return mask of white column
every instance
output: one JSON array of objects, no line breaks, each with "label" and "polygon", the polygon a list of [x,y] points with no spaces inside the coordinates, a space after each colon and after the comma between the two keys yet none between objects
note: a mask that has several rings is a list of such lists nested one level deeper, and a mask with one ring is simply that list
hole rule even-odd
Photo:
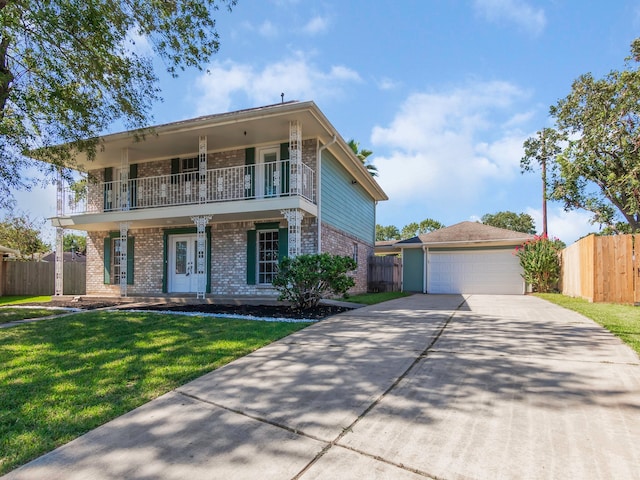
[{"label": "white column", "polygon": [[302,127],[299,121],[295,120],[290,122],[289,142],[290,164],[290,191],[291,195],[299,195],[302,191]]},{"label": "white column", "polygon": [[63,241],[64,237],[64,229],[58,226],[56,229],[55,264],[54,271],[55,278],[54,293],[55,296],[63,296],[63,275],[64,263],[63,261],[64,245]]},{"label": "white column", "polygon": [[197,254],[196,263],[197,285],[197,299],[204,299],[206,292],[206,242],[206,226],[213,216],[195,216],[190,219],[196,224],[197,230]]},{"label": "white column", "polygon": [[207,187],[206,183],[207,167],[207,136],[200,136],[199,139],[199,203],[206,203],[207,199]]},{"label": "white column", "polygon": [[128,148],[123,148],[121,151],[120,185],[120,211],[127,211],[130,209],[129,186],[129,169]]},{"label": "white column", "polygon": [[[63,278],[64,260],[63,262],[64,245],[63,241],[64,237],[64,229],[61,227],[56,227],[56,234],[55,255],[54,276],[54,295],[59,296],[63,295]],[[56,211],[58,218],[64,214],[64,185],[62,176],[62,172],[59,168],[56,183]]]},{"label": "white column", "polygon": [[121,297],[127,297],[127,273],[128,257],[127,252],[128,236],[129,222],[120,222],[120,250],[119,255],[120,269],[119,284]]},{"label": "white column", "polygon": [[301,209],[286,209],[281,211],[281,214],[287,219],[288,225],[288,258],[294,258],[301,254],[301,226],[304,215]]}]

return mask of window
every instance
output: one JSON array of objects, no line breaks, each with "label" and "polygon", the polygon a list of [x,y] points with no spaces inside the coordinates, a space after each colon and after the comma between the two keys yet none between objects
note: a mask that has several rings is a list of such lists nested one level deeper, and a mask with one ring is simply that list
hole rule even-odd
[{"label": "window", "polygon": [[[104,283],[118,285],[120,280],[121,268],[120,260],[121,242],[119,232],[111,232],[108,237],[104,237],[104,249],[103,253],[104,267]],[[135,239],[132,235],[127,237],[127,265],[126,269],[127,275],[127,284],[132,285],[134,282],[134,247]]]},{"label": "window", "polygon": [[[176,184],[183,181],[198,181],[199,165],[199,157],[194,157],[192,158],[175,158],[171,160],[171,183]],[[184,174],[179,177],[178,174]]]},{"label": "window", "polygon": [[352,257],[356,264],[358,263],[358,245],[359,244],[355,243],[353,245],[353,252]]},{"label": "window", "polygon": [[199,159],[196,157],[192,158],[186,158],[181,160],[181,173],[199,172]]},{"label": "window", "polygon": [[278,230],[258,231],[257,246],[258,260],[257,264],[258,268],[258,284],[271,284],[273,278],[277,271],[279,255],[279,234]]}]

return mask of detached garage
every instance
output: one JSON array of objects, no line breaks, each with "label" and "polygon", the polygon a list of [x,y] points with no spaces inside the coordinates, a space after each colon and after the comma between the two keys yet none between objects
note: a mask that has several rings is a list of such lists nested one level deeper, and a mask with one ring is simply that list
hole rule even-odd
[{"label": "detached garage", "polygon": [[525,286],[518,257],[514,255],[515,248],[533,237],[527,234],[493,227],[475,222],[462,222],[455,225],[399,242],[394,245],[401,249],[403,261],[403,291],[445,294],[525,294]]}]

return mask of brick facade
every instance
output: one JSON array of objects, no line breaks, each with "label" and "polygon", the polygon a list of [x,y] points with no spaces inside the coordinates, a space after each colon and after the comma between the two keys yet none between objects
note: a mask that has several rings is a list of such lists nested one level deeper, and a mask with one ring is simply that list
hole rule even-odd
[{"label": "brick facade", "polygon": [[357,284],[348,292],[352,294],[367,292],[367,280],[368,258],[373,255],[374,249],[374,245],[364,242],[360,239],[334,228],[322,222],[322,251],[336,255],[349,256],[354,256],[354,250],[357,249],[357,260],[358,266],[353,276]]},{"label": "brick facade", "polygon": [[[275,296],[277,291],[267,286],[247,285],[247,231],[256,228],[253,221],[230,223],[211,223],[211,294],[225,296],[233,295],[244,296],[266,295]],[[161,228],[136,229],[134,221],[128,235],[134,238],[134,284],[126,286],[129,295],[153,295],[163,293],[164,259],[164,242],[165,230]],[[322,228],[322,252],[352,256],[356,247],[358,258],[358,267],[355,273],[356,284],[351,293],[366,291],[367,258],[373,254],[373,246],[323,223]],[[108,285],[104,283],[104,240],[110,233],[104,232],[88,232],[87,245],[87,294],[98,295],[120,295],[119,285]],[[208,153],[208,169],[243,165],[245,161],[245,148]],[[318,248],[317,236],[318,232],[316,217],[305,216],[302,223],[301,248],[302,253],[315,253]],[[171,160],[166,160],[138,163],[138,178],[171,174]],[[317,139],[306,139],[302,145],[302,161],[317,173]],[[89,201],[99,212],[104,202],[104,189],[97,186],[89,191]],[[91,171],[91,177],[97,182],[104,182],[104,168]],[[259,222],[278,222],[281,228],[286,228],[287,222],[282,216],[270,220],[266,219]],[[182,227],[195,227],[191,224]]]},{"label": "brick facade", "polygon": [[[211,294],[223,296],[274,296],[278,293],[271,287],[247,284],[247,231],[255,229],[255,222],[216,223],[211,225]],[[131,228],[128,235],[134,238],[134,284],[126,286],[129,295],[158,295],[163,293],[164,229],[139,229]],[[120,295],[120,285],[104,284],[104,239],[109,236],[109,232],[89,232],[87,239],[87,295]],[[314,253],[317,247],[316,238],[316,218],[305,218],[302,225],[302,253]],[[279,222],[281,229],[287,226],[286,220],[277,218],[269,220],[261,220],[261,222]]]}]

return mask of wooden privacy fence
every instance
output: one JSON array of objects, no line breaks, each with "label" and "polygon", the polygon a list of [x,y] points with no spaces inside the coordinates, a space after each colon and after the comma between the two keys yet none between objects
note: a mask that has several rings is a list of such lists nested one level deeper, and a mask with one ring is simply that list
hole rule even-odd
[{"label": "wooden privacy fence", "polygon": [[640,255],[640,235],[625,235],[603,236],[591,235],[580,240],[562,251],[562,265],[561,290],[563,294],[571,296],[580,297],[592,302],[603,302],[635,304],[640,302],[640,259],[635,258],[634,247]]},{"label": "wooden privacy fence", "polygon": [[[54,262],[4,261],[3,287],[2,291],[3,295],[53,295],[55,291],[55,266]],[[64,287],[62,292],[66,295],[83,295],[86,291],[86,262],[65,262],[63,273]]]},{"label": "wooden privacy fence", "polygon": [[401,287],[401,263],[399,258],[395,256],[371,256],[368,261],[368,277],[367,284],[368,292],[374,293],[377,292],[387,292],[400,291]]}]

